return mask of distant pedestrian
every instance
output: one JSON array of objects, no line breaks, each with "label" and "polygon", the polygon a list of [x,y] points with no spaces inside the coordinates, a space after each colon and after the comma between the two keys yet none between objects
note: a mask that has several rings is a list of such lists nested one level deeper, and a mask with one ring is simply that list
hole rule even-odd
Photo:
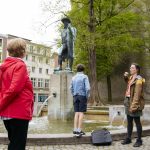
[{"label": "distant pedestrian", "polygon": [[88,98],[90,95],[90,86],[88,76],[84,74],[85,66],[81,64],[78,64],[77,67],[77,74],[72,78],[71,87],[71,92],[73,96],[74,109],[75,113],[74,120],[74,127],[73,134],[77,135],[75,136],[81,136],[86,134],[82,131],[82,126],[83,122],[84,112],[86,112],[87,108],[87,102]]},{"label": "distant pedestrian", "polygon": [[141,77],[140,72],[140,66],[137,64],[133,63],[130,68],[130,75],[130,77],[128,72],[126,72],[124,74],[124,78],[127,84],[127,89],[125,95],[124,106],[125,104],[125,110],[127,117],[127,137],[122,143],[123,145],[132,143],[131,142],[131,138],[133,129],[133,119],[135,123],[137,128],[137,135],[138,137],[135,144],[132,146],[136,147],[140,147],[142,144],[142,138],[141,140],[142,134],[142,125],[140,119],[140,118],[142,115],[142,111],[144,108],[145,103],[143,95],[143,87],[145,80]]},{"label": "distant pedestrian", "polygon": [[32,83],[29,77],[26,64],[24,63],[23,58],[25,57],[26,51],[26,43],[23,39],[17,38],[18,39],[14,39],[10,40],[7,46],[7,50],[9,55],[5,60],[0,67],[0,117],[3,121],[6,129],[8,133],[8,137],[10,142],[8,146],[8,150],[25,150],[27,136],[29,120],[33,119],[32,118],[33,108],[33,92]]}]

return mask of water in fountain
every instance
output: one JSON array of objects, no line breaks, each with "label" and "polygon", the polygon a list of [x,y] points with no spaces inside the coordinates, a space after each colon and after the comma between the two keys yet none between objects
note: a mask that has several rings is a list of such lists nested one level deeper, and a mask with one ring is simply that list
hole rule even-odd
[{"label": "water in fountain", "polygon": [[123,119],[123,120],[122,124],[118,126],[114,126],[113,123],[114,122],[116,117],[121,115],[120,112],[121,111],[118,111],[114,113],[112,119],[111,118],[110,125],[109,126],[105,126],[105,128],[112,129],[121,129],[126,128],[124,126],[126,118],[126,115]]},{"label": "water in fountain", "polygon": [[49,96],[45,101],[44,101],[39,110],[37,114],[37,117],[39,117],[44,106],[45,106],[49,99],[52,99],[50,98],[54,97],[54,95]]},{"label": "water in fountain", "polygon": [[125,126],[126,116],[125,114],[124,117],[122,125]]},{"label": "water in fountain", "polygon": [[[54,121],[50,120],[49,121],[47,116],[43,116],[45,117],[34,117],[32,121],[29,124],[29,133],[35,134],[53,134],[68,133],[72,133],[73,123],[73,121],[66,121],[56,120]],[[96,129],[107,128],[111,130],[117,129],[121,129],[125,127],[123,126],[125,122],[125,116],[122,123],[122,126],[119,126],[120,122],[118,125],[114,126],[113,125],[114,121],[115,121],[119,114],[120,113],[116,112],[112,115],[114,116],[111,118],[110,125],[108,126],[103,125],[105,124],[96,123],[92,123],[89,121],[86,122],[88,123],[84,123],[83,127],[85,132],[91,132],[91,131]],[[6,131],[2,122],[1,120],[0,122],[0,133],[6,133]],[[44,102],[39,112],[38,113],[39,114],[41,113],[39,113],[44,105],[46,104]],[[48,100],[45,100],[45,102],[48,101]],[[47,98],[49,99],[51,97]],[[116,122],[115,123],[116,125]]]},{"label": "water in fountain", "polygon": [[111,120],[110,125],[111,127],[113,124],[113,122],[116,116],[117,116],[117,112],[115,113],[114,114]]}]

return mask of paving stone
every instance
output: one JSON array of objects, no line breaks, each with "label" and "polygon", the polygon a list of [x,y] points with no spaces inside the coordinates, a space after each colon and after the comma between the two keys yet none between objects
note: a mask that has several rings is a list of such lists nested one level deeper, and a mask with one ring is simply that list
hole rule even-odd
[{"label": "paving stone", "polygon": [[[62,145],[46,146],[28,146],[27,145],[26,150],[138,150],[136,149],[138,148],[134,148],[133,145],[135,141],[135,139],[134,139],[131,144],[123,146],[122,144],[121,146],[121,141],[113,142],[114,143],[110,146],[93,146],[89,144],[75,145]],[[150,150],[150,136],[148,137],[144,137],[143,140],[143,146],[137,149],[139,150]],[[7,150],[7,145],[0,145],[0,150]]]}]

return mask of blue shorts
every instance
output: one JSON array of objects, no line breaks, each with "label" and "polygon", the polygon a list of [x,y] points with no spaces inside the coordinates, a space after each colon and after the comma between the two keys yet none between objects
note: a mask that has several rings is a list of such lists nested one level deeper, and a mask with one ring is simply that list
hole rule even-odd
[{"label": "blue shorts", "polygon": [[87,100],[86,96],[77,95],[73,97],[74,105],[74,111],[77,112],[86,112],[87,110]]}]

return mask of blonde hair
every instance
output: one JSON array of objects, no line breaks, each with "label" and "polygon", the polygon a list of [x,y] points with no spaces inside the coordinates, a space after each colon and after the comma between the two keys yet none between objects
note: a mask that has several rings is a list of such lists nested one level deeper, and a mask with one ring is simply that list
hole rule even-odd
[{"label": "blonde hair", "polygon": [[26,51],[26,41],[20,38],[17,38],[10,40],[7,45],[7,50],[10,56],[14,57],[18,57],[22,58],[24,55]]}]

